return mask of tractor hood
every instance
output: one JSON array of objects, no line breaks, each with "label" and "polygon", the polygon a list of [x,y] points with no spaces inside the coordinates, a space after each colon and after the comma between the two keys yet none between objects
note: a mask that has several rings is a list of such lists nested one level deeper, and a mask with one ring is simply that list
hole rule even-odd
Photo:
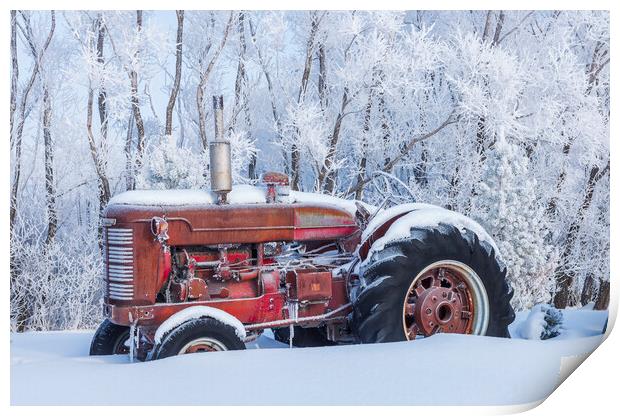
[{"label": "tractor hood", "polygon": [[170,245],[180,245],[234,243],[253,243],[275,241],[307,241],[346,238],[359,231],[355,218],[356,202],[325,195],[291,191],[288,200],[276,203],[267,203],[266,188],[257,186],[237,185],[228,195],[228,204],[217,204],[217,196],[213,192],[200,190],[144,190],[130,191],[117,195],[111,199],[105,212],[106,222],[114,226],[122,224],[128,226],[143,223],[149,224],[153,217],[165,217],[169,224]]}]

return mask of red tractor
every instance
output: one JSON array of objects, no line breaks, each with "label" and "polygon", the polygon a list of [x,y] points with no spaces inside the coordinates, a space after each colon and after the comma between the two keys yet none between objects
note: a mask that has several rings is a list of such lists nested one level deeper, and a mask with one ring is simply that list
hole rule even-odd
[{"label": "red tractor", "polygon": [[366,205],[329,196],[290,191],[286,175],[265,173],[259,186],[231,186],[230,145],[218,135],[222,127],[221,102],[216,111],[216,140],[210,146],[211,191],[192,190],[130,191],[113,197],[104,214],[105,266],[104,320],[92,340],[90,355],[131,353],[141,359],[157,359],[185,353],[242,349],[266,329],[271,329],[279,340],[299,346],[314,346],[338,343],[368,343],[412,340],[441,332],[509,337],[507,328],[515,316],[510,304],[512,293],[494,243],[477,223],[455,212],[424,204],[406,204],[380,210]]}]

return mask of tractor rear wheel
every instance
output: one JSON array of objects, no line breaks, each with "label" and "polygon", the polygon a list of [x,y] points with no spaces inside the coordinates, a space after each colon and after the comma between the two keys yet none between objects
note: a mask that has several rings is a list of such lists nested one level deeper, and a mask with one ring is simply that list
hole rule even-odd
[{"label": "tractor rear wheel", "polygon": [[129,347],[127,343],[129,339],[129,327],[118,325],[106,319],[99,326],[92,340],[90,348],[90,355],[104,355],[129,354]]},{"label": "tractor rear wheel", "polygon": [[374,252],[361,267],[362,287],[354,303],[353,327],[361,343],[388,342],[410,340],[420,337],[425,337],[441,332],[509,337],[508,326],[514,319],[514,311],[510,304],[513,292],[506,280],[506,268],[497,260],[495,251],[488,242],[479,240],[478,236],[470,230],[461,231],[453,226],[442,224],[435,228],[411,228],[409,238],[389,242]]},{"label": "tractor rear wheel", "polygon": [[166,334],[158,345],[156,345],[153,355],[154,360],[179,355],[201,352],[212,352],[232,350],[241,350],[245,349],[245,344],[242,339],[238,336],[234,328],[222,322],[212,318],[205,317],[191,320],[184,323],[175,328]]}]

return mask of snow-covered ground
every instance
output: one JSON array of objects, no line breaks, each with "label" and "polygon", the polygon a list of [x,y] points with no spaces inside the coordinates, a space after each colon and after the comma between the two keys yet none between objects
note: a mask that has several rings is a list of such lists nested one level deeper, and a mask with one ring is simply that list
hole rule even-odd
[{"label": "snow-covered ground", "polygon": [[561,357],[577,357],[567,362],[574,364],[594,350],[602,340],[601,331],[607,317],[607,312],[576,309],[565,311],[564,331],[559,337],[544,341],[522,339],[520,334],[532,331],[523,325],[535,324],[536,319],[527,320],[527,313],[520,313],[511,327],[512,339],[442,334],[413,342],[292,349],[272,339],[268,332],[248,346],[249,350],[188,355],[144,363],[129,363],[125,356],[89,357],[88,352],[92,331],[23,333],[11,335],[11,401],[14,405],[37,404],[92,404],[105,405],[128,404],[220,404],[224,405],[263,404],[392,404],[495,405],[532,403],[546,398],[562,380]]}]

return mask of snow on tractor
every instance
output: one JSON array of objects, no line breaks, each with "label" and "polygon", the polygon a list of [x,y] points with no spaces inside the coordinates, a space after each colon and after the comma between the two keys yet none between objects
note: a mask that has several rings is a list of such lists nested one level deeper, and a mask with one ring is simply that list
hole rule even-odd
[{"label": "snow on tractor", "polygon": [[403,204],[384,209],[325,195],[291,191],[285,174],[264,173],[261,184],[232,186],[230,144],[222,139],[222,102],[216,106],[216,140],[210,144],[211,191],[193,190],[139,190],[122,193],[112,198],[104,214],[105,266],[104,320],[92,340],[90,355],[129,354],[143,361],[196,352],[239,350],[269,328],[278,340],[298,346],[315,346],[339,343],[371,343],[413,340],[442,332],[509,337],[507,327],[515,317],[510,302],[512,292],[494,242],[476,222],[457,213],[428,204]]}]

